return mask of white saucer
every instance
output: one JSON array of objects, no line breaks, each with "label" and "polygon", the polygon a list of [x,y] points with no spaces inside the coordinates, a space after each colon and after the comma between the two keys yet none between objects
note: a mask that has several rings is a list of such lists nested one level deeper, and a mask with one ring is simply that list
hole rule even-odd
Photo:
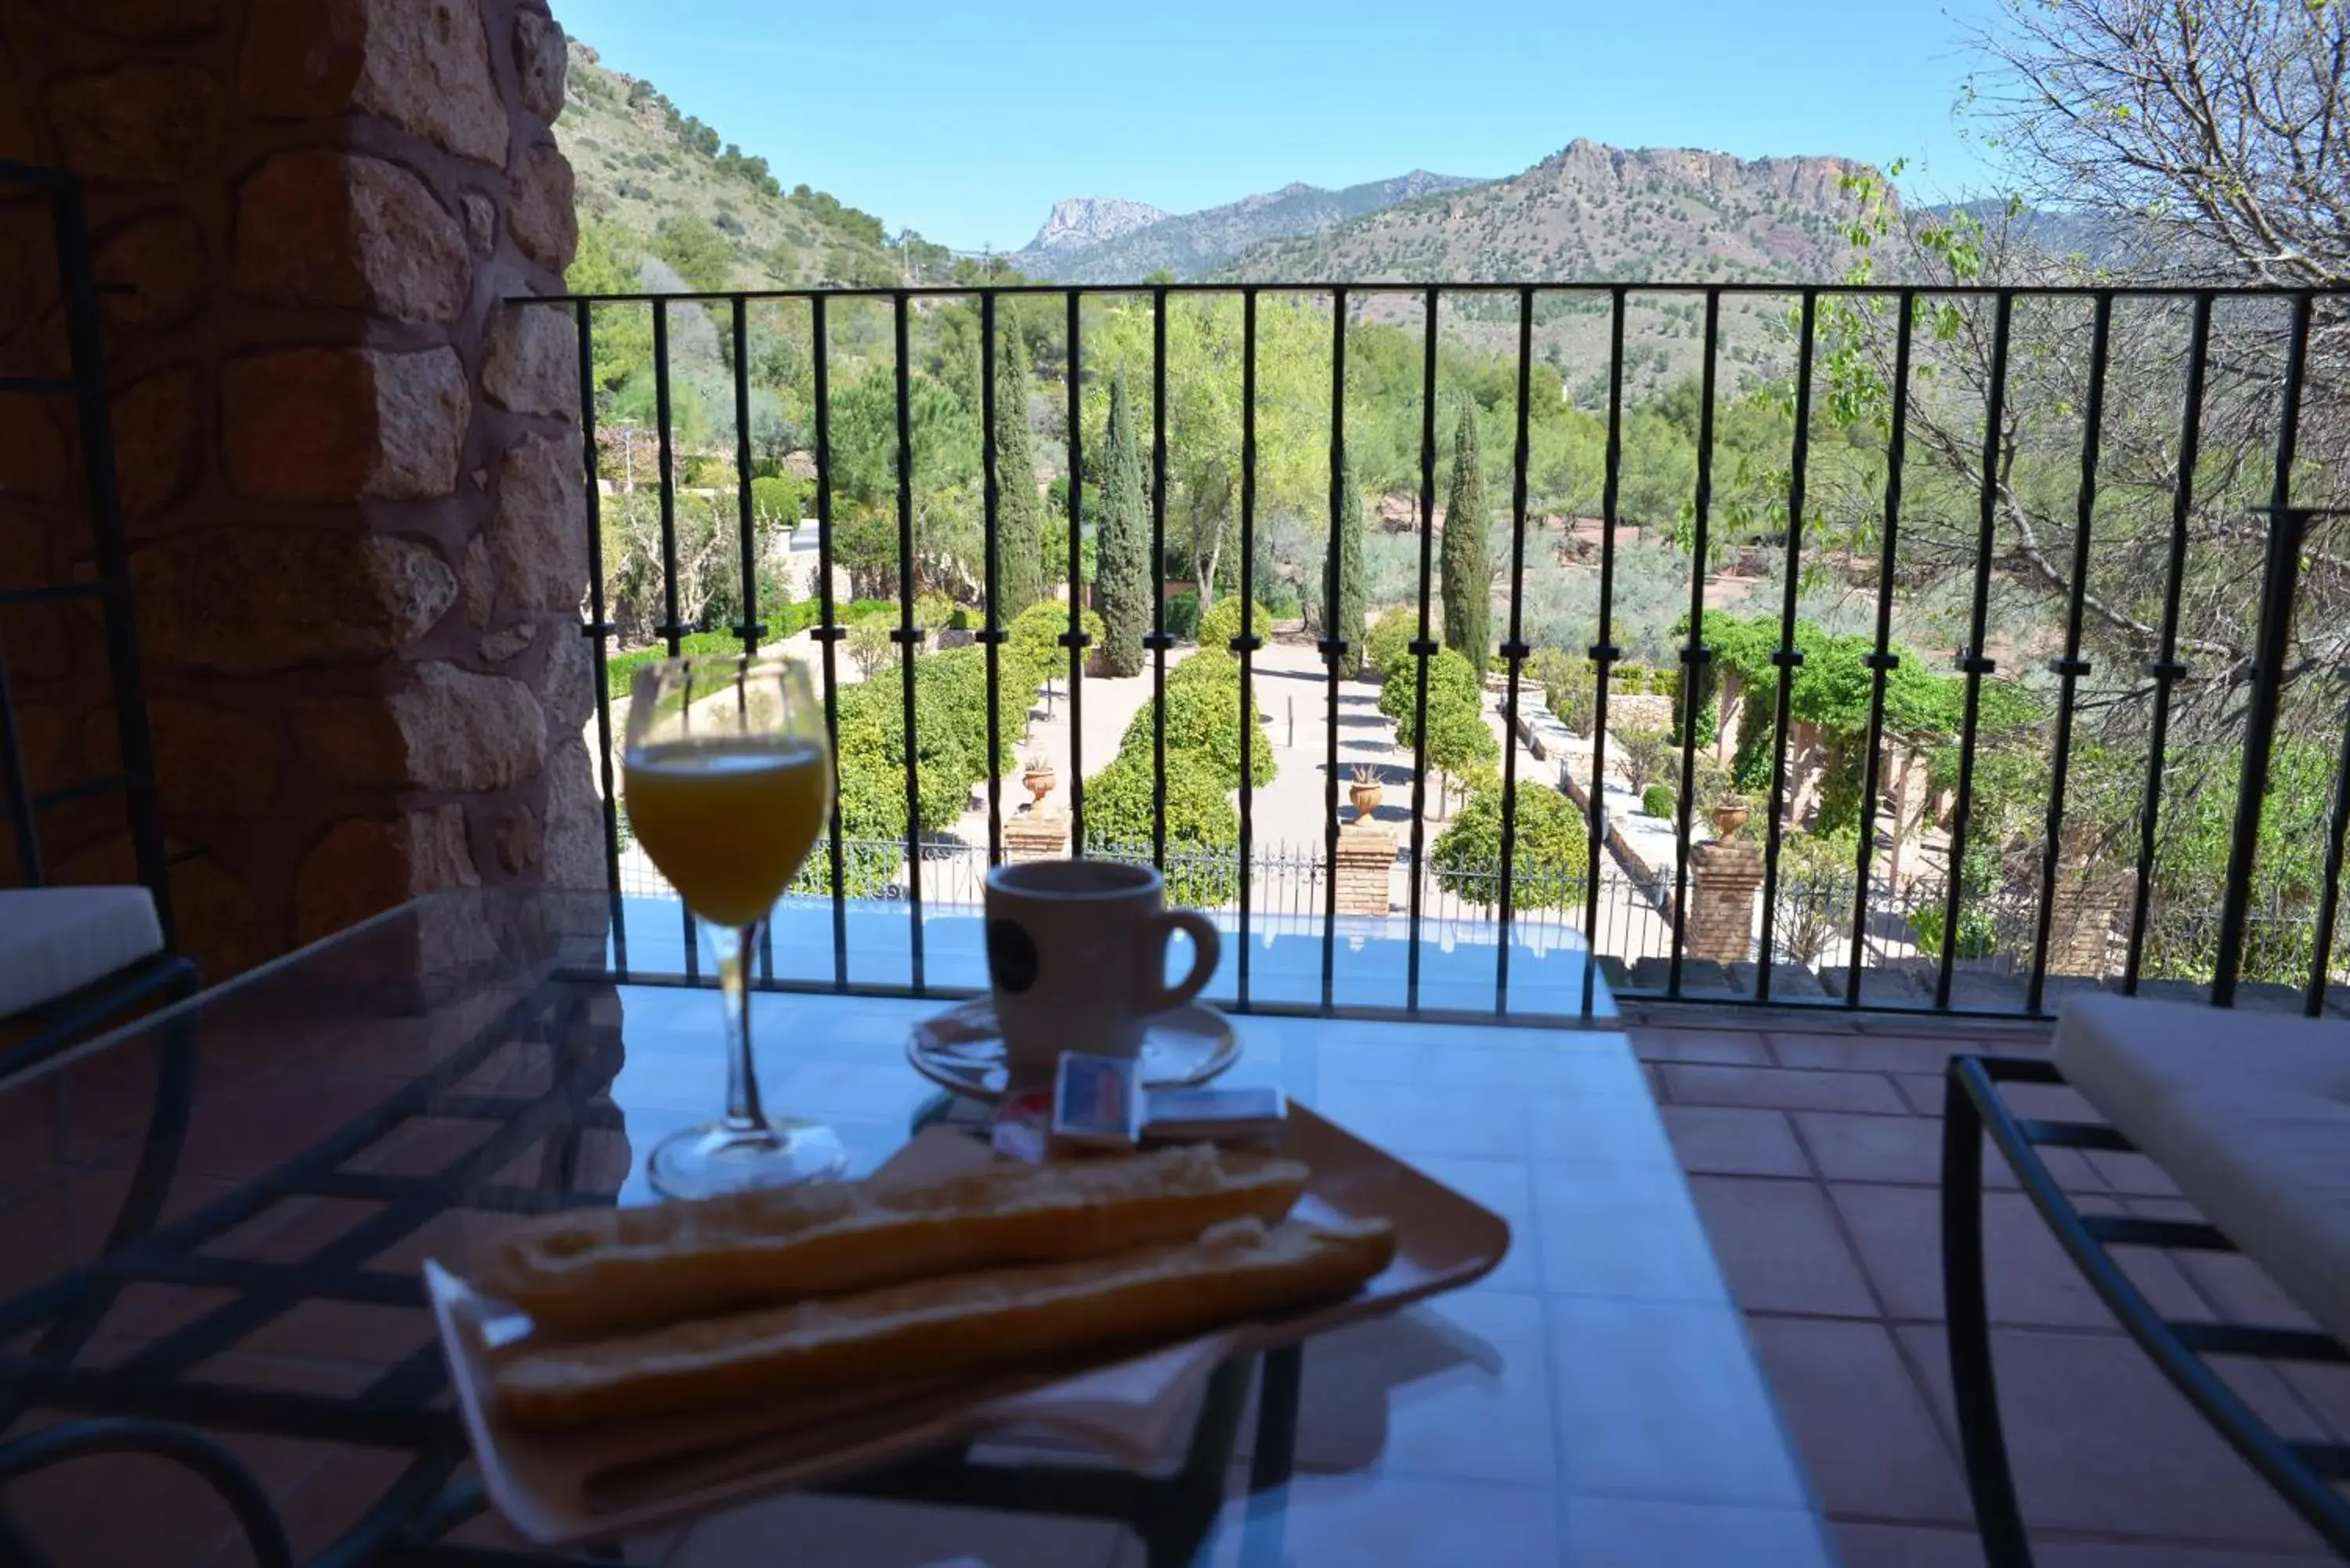
[{"label": "white saucer", "polygon": [[[908,1061],[922,1075],[956,1095],[993,1101],[1003,1094],[1008,1077],[991,997],[981,995],[915,1025],[907,1046]],[[1149,1017],[1139,1059],[1146,1087],[1188,1086],[1206,1083],[1228,1069],[1239,1057],[1238,1041],[1230,1021],[1211,1006],[1194,1002]]]}]

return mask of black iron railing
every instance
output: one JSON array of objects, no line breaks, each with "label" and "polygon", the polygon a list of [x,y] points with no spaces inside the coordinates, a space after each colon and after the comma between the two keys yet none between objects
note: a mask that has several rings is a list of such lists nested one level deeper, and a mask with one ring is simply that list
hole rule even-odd
[{"label": "black iron railing", "polygon": [[[1394,934],[1404,942],[1406,1009],[1419,1008],[1429,857],[1430,668],[1444,647],[1434,613],[1443,324],[1448,306],[1495,345],[1515,340],[1495,787],[1502,817],[1489,873],[1497,1011],[1506,1011],[1526,791],[1553,789],[1520,746],[1539,707],[1526,613],[1530,556],[1556,521],[1532,516],[1531,427],[1538,339],[1547,311],[1604,313],[1606,350],[1563,353],[1549,340],[1564,384],[1572,370],[1603,436],[1595,489],[1596,599],[1573,655],[1588,668],[1586,851],[1581,922],[1618,990],[1703,1000],[2040,1015],[2064,985],[2187,986],[2225,1006],[2239,999],[2251,925],[2302,919],[2308,961],[2294,1002],[2314,1013],[2326,1006],[2350,794],[2350,649],[2331,621],[2338,581],[2319,540],[2338,493],[2324,461],[2347,421],[2336,359],[2342,296],[2306,290],[1965,285],[1149,284],[570,296],[524,303],[570,313],[578,333],[591,573],[585,631],[595,646],[607,865],[616,891],[624,884],[610,707],[603,671],[621,631],[607,601],[599,481],[599,330],[636,313],[650,317],[661,597],[646,633],[674,654],[697,627],[678,597],[679,418],[671,352],[681,312],[720,322],[731,377],[740,614],[723,628],[749,649],[768,637],[754,524],[753,311],[784,318],[806,351],[803,449],[814,462],[815,624],[808,630],[837,743],[847,635],[834,579],[841,559],[834,336],[844,313],[884,311],[894,393],[894,584],[889,634],[899,685],[907,848],[891,890],[907,906],[913,991],[924,991],[914,327],[947,309],[975,310],[980,484],[969,503],[983,542],[972,641],[985,651],[985,862],[1003,856],[1000,524],[1007,486],[1033,482],[999,472],[1002,421],[1029,415],[997,406],[1005,330],[1037,329],[1035,302],[1060,304],[1068,793],[1072,855],[1087,853],[1085,358],[1090,311],[1148,310],[1152,859],[1168,864],[1170,312],[1194,296],[1236,299],[1240,315],[1232,589],[1253,604],[1263,518],[1259,452],[1260,302],[1327,306],[1329,525],[1320,561],[1290,562],[1300,583],[1322,582],[1312,641],[1326,685],[1320,877],[1323,1009],[1343,1008],[1332,958],[1347,922],[1333,872],[1339,852],[1339,705],[1363,651],[1332,615],[1342,597],[1350,348],[1367,323],[1417,311],[1419,344],[1415,557],[1409,601],[1411,799]],[[1715,556],[1732,547],[1761,553],[1775,580],[1776,640],[1746,678],[1770,681],[1756,810],[1762,880],[1742,958],[1691,950],[1702,791],[1725,742],[1706,733],[1728,679],[1709,628],[1730,624]],[[1670,524],[1689,563],[1684,612],[1670,628],[1629,622],[1617,602],[1631,529],[1653,539],[1668,521],[1627,517],[1628,349],[1652,306],[1692,301],[1700,312],[1691,476]],[[1668,865],[1623,866],[1609,815],[1611,686],[1634,660],[1627,643],[1673,639],[1658,679],[1670,686],[1674,761]],[[2198,746],[2241,749],[2225,877],[2187,888],[2167,871],[2184,688],[2192,687]],[[1843,574],[1866,672],[1831,765],[1793,754],[1806,674],[1807,595],[1820,574]],[[2258,859],[2279,734],[2335,753],[2322,868],[2281,893]],[[1822,948],[1790,948],[1782,924],[1827,885],[1783,866],[1810,770],[1848,790],[1850,909]],[[2123,889],[2085,915],[2064,897],[2085,757],[2141,759],[2125,794],[2137,805],[2088,855]],[[2003,731],[2000,765],[2028,753],[2044,797],[2039,838],[1981,820],[1988,766],[1986,692],[2023,693],[2038,713],[2031,745]],[[1228,649],[1238,661],[1238,866],[1249,867],[1259,836],[1253,713],[1267,640],[1245,612]],[[2108,590],[2099,534],[2112,506],[2156,504],[2168,514],[2158,586]],[[1950,721],[1931,746],[1903,731],[1893,701],[1921,665],[1902,633],[1948,628]],[[1721,427],[1734,409],[1776,398],[1787,433],[1759,493],[1751,475],[1724,473]],[[1662,976],[1607,949],[1603,888],[1642,888],[1667,924]],[[1967,556],[1942,575],[1952,601],[1929,616],[1896,591],[1919,570],[1904,548],[1946,507],[1954,520],[1934,547]],[[836,984],[846,988],[853,845],[837,800],[818,874],[829,877]],[[2158,474],[2110,478],[2108,427],[2175,409]],[[1887,792],[1928,753],[1947,775],[1920,826],[1887,815]],[[1817,450],[1825,439],[1866,449],[1866,501],[1846,480],[1833,517],[1821,494]],[[2069,442],[2070,497],[2043,514],[2070,537],[2043,541],[2025,485]],[[2168,909],[2189,905],[2214,937],[2200,960],[2176,961],[2177,942],[2148,941]],[[1233,877],[1240,1002],[1248,1004],[1256,877]],[[2302,577],[2324,577],[2325,625],[2295,626]],[[2257,597],[2228,600],[2256,545],[2267,562]],[[1878,869],[1892,855],[1926,870],[1897,883]],[[2227,621],[2248,605],[2258,634],[2231,638]],[[2303,438],[2313,418],[2329,433],[2316,461]],[[2052,362],[2073,391],[2051,399]]]}]

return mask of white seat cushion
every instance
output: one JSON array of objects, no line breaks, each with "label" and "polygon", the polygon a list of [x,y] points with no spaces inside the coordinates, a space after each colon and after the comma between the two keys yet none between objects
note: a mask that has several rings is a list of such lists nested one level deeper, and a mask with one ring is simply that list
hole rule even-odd
[{"label": "white seat cushion", "polygon": [[2056,1033],[2054,1056],[2066,1079],[2167,1175],[2205,1215],[2333,1335],[2350,1344],[2350,1023],[2095,995],[2068,1002]]},{"label": "white seat cushion", "polygon": [[10,1016],[68,993],[123,967],[162,950],[163,941],[151,894],[145,887],[76,886],[0,889],[0,1017]]}]

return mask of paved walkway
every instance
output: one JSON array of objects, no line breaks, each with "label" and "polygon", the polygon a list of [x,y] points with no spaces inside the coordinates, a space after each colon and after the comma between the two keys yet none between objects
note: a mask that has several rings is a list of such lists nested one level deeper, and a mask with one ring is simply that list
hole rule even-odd
[{"label": "paved walkway", "polygon": [[[1632,1032],[1716,1251],[1851,1568],[1980,1568],[1949,1397],[1939,1262],[1938,1171],[1942,1064],[1951,1050],[2044,1055],[2044,1033],[1922,1036],[1877,1025],[1708,1028],[1684,1019]],[[2042,1568],[2311,1568],[2335,1559],[2197,1416],[2103,1309],[1994,1157],[1987,1155],[1988,1265],[2004,1428]],[[2127,1266],[2159,1310],[2173,1316],[2292,1325],[2305,1321],[2241,1257],[2132,1251]],[[2350,1437],[2350,1372],[2299,1368],[2290,1377],[2241,1363],[2230,1383],[2291,1438]],[[2086,1210],[2153,1217],[2197,1217],[2143,1158],[2056,1152],[2050,1164]],[[2070,1091],[2025,1087],[2015,1100],[2029,1115],[2085,1115]]]}]

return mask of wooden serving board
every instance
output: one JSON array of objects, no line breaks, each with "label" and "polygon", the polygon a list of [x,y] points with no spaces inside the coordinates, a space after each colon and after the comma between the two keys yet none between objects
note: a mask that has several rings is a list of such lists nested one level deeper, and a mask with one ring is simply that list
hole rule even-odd
[{"label": "wooden serving board", "polygon": [[[455,1396],[491,1501],[512,1527],[537,1545],[576,1547],[693,1519],[776,1491],[803,1487],[1013,1426],[1049,1428],[1136,1469],[1149,1469],[1180,1449],[1201,1386],[1228,1357],[1289,1344],[1469,1284],[1498,1265],[1509,1249],[1509,1226],[1496,1215],[1301,1106],[1290,1106],[1284,1150],[1309,1165],[1313,1179],[1295,1212],[1302,1218],[1386,1219],[1398,1240],[1394,1262],[1350,1298],[1276,1320],[1244,1324],[1121,1358],[1047,1374],[1031,1370],[954,1385],[874,1387],[782,1407],[749,1407],[549,1435],[513,1432],[495,1418],[491,1377],[517,1325],[511,1311],[473,1293],[458,1275],[432,1262],[423,1270]],[[961,1133],[934,1127],[912,1139],[875,1178],[917,1179],[995,1158],[983,1144]]]}]

